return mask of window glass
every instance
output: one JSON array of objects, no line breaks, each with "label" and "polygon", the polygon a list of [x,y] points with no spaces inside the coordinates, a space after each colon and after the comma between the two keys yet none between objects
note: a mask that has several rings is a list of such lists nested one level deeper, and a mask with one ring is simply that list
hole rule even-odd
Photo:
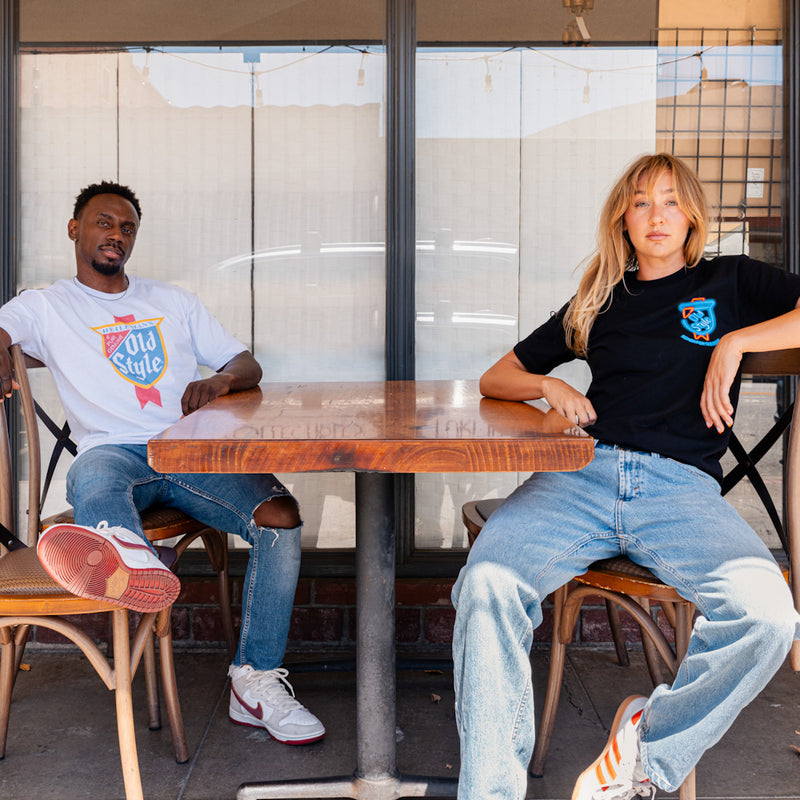
[{"label": "window glass", "polygon": [[[651,45],[535,46],[509,48],[421,47],[417,54],[417,235],[416,306],[417,378],[475,378],[569,299],[576,287],[582,263],[592,252],[600,205],[624,167],[640,154],[663,149],[685,158],[704,179],[713,213],[708,253],[745,252],[774,264],[780,260],[781,32],[775,28],[702,30],[654,26]],[[527,475],[417,475],[416,547],[466,547],[460,507],[468,500],[508,494]],[[775,412],[775,386],[744,383],[740,417],[755,435]],[[777,543],[765,513],[744,485],[731,494],[735,503],[771,546]],[[556,373],[583,391],[588,385],[588,372],[581,361],[560,368]],[[780,489],[780,465],[776,450],[766,468]],[[585,20],[591,30],[592,13]]]},{"label": "window glass", "polygon": [[[20,0],[20,288],[43,286],[75,270],[65,228],[74,196],[84,185],[106,177],[131,184],[143,201],[143,224],[130,270],[183,285],[194,292],[260,358],[268,381],[364,380],[384,378],[385,212],[385,97],[384,4],[341,0],[295,4],[242,1],[233,20],[226,6],[204,0],[164,4],[147,0],[131,15],[112,20],[94,0]],[[689,161],[705,181],[714,212],[708,252],[742,252],[781,264],[781,1],[611,0],[494,0],[427,0],[417,5],[416,205],[415,309],[417,378],[475,378],[572,295],[582,260],[591,252],[599,204],[623,166],[641,152],[665,149]],[[416,547],[466,547],[459,511],[464,500],[508,494],[523,476],[497,474],[425,475],[416,478]],[[355,542],[352,475],[281,475],[304,506],[304,546],[350,546]],[[752,419],[754,432],[775,414],[776,385],[745,385],[738,419]],[[757,502],[743,485],[731,497],[769,544],[775,544]],[[585,370],[575,363],[559,373],[582,389],[589,382]],[[780,461],[774,452],[768,465],[769,485],[780,495]],[[63,471],[51,491],[52,511],[63,505]]]},{"label": "window glass", "polygon": [[[142,201],[142,223],[128,271],[178,284],[196,293],[223,324],[257,355],[268,381],[383,379],[384,371],[385,140],[383,127],[385,54],[382,48],[358,45],[337,47],[148,49],[107,53],[24,53],[21,58],[21,177],[22,199],[19,289],[47,285],[74,272],[74,258],[65,232],[74,197],[86,185],[106,178],[130,185]],[[354,538],[352,475],[281,475],[302,502],[305,546],[351,546]],[[63,473],[51,492],[55,508],[63,501]]]}]

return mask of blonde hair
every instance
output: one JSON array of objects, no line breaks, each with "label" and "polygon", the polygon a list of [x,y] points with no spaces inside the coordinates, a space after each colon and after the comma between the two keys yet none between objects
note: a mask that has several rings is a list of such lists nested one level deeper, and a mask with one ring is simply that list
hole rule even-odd
[{"label": "blonde hair", "polygon": [[694,267],[702,257],[707,235],[707,205],[702,185],[694,172],[679,159],[666,153],[642,156],[630,166],[612,189],[602,209],[598,229],[596,252],[589,260],[575,295],[570,302],[564,321],[567,343],[578,356],[586,356],[589,333],[598,314],[602,312],[609,302],[614,288],[624,277],[625,272],[635,263],[635,250],[624,228],[624,215],[632,202],[640,180],[644,177],[646,181],[646,194],[651,195],[655,185],[666,171],[672,174],[672,187],[679,207],[689,219],[690,229],[684,247],[685,260],[688,267]]}]

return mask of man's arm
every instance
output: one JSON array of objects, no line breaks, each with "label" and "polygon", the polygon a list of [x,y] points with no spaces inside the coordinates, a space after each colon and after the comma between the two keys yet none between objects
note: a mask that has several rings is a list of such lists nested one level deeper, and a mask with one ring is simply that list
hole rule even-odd
[{"label": "man's arm", "polygon": [[9,349],[13,343],[10,336],[4,329],[0,328],[0,403],[7,397],[11,397],[14,390],[19,388],[13,374],[13,365],[11,356]]},{"label": "man's arm", "polygon": [[192,382],[186,388],[181,401],[183,414],[188,414],[207,404],[217,397],[233,392],[241,391],[252,388],[258,384],[262,376],[262,369],[250,352],[245,350],[233,358],[214,375],[208,378]]}]

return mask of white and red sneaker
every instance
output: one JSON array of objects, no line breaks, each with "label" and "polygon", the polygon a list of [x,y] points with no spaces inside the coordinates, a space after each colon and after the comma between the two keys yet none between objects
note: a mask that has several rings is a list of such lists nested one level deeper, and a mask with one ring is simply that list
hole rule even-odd
[{"label": "white and red sneaker", "polygon": [[72,593],[82,597],[109,602],[143,613],[158,611],[172,604],[180,593],[180,580],[152,551],[139,535],[123,527],[109,527],[105,521],[94,528],[71,524],[53,525],[43,531],[38,540],[37,554],[44,568],[55,581]]},{"label": "white and red sneaker", "polygon": [[265,728],[272,738],[283,743],[297,745],[315,742],[323,738],[325,731],[323,724],[295,698],[293,688],[287,679],[288,671],[283,668],[268,670],[255,670],[251,665],[231,666],[228,673],[231,678],[231,691],[228,717],[235,723],[248,726]]},{"label": "white and red sneaker", "polygon": [[655,788],[643,770],[641,762],[638,729],[647,698],[634,695],[623,701],[616,714],[607,744],[596,760],[578,777],[571,800],[631,800],[638,797],[655,798]]}]

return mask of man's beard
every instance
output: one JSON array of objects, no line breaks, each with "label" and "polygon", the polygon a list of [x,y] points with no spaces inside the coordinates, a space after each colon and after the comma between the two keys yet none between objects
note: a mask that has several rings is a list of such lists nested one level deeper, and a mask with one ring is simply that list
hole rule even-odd
[{"label": "man's beard", "polygon": [[104,276],[110,277],[119,273],[122,268],[121,263],[104,263],[96,260],[92,260],[91,265],[95,271]]}]

